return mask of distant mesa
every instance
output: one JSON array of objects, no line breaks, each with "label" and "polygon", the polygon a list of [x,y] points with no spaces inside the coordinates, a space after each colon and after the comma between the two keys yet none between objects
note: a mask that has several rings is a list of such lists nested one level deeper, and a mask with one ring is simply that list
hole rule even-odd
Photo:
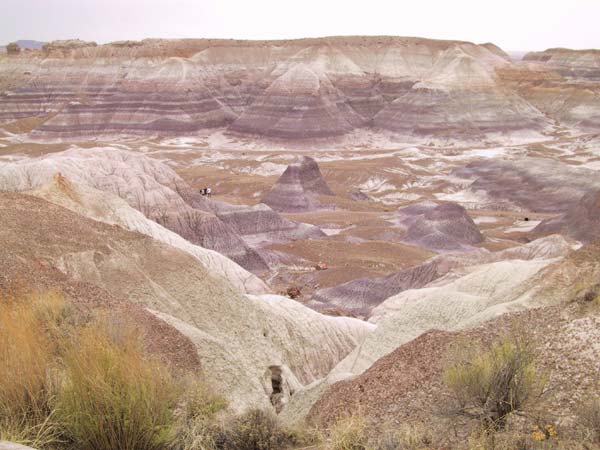
[{"label": "distant mesa", "polygon": [[[536,136],[552,127],[557,120],[592,128],[598,126],[599,116],[595,93],[591,91],[573,96],[556,69],[589,79],[597,76],[597,56],[572,54],[553,58],[556,63],[517,65],[495,45],[398,37],[339,37],[280,41],[249,41],[194,39],[121,41],[101,45],[76,39],[48,42],[38,50],[28,50],[29,57],[13,58],[12,65],[0,65],[0,78],[11,82],[11,91],[0,100],[0,124],[30,117],[50,116],[34,127],[32,138],[79,138],[89,136],[171,136],[220,128],[229,139],[262,137],[281,144],[288,141],[313,146],[316,140],[339,141],[345,136],[361,140],[366,131],[412,139],[429,136],[447,140],[498,139],[500,135]],[[544,89],[550,78],[569,100],[566,106],[558,108]]]},{"label": "distant mesa", "polygon": [[9,55],[18,55],[23,50],[38,50],[42,48],[46,43],[32,40],[19,40],[10,43],[3,47],[5,52]]},{"label": "distant mesa", "polygon": [[34,50],[41,49],[46,43],[47,42],[43,42],[34,40],[18,40],[14,42],[19,48],[24,49],[29,49]]},{"label": "distant mesa", "polygon": [[318,209],[321,205],[318,197],[322,195],[329,196],[335,195],[324,180],[317,163],[313,158],[304,156],[294,163],[289,165],[281,176],[272,188],[262,200],[262,202],[269,206],[274,210],[280,212],[300,212]]}]

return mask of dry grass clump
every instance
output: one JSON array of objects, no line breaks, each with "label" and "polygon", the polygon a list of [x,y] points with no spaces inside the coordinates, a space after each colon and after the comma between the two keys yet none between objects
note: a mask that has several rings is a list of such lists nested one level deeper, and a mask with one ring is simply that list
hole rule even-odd
[{"label": "dry grass clump", "polygon": [[513,412],[523,410],[532,400],[540,397],[543,393],[544,379],[536,368],[535,355],[531,343],[520,337],[502,337],[495,341],[489,349],[475,348],[462,349],[454,362],[444,372],[443,379],[451,394],[451,404],[446,413],[451,416],[468,418],[478,420],[484,428],[495,430],[504,428],[507,416]]},{"label": "dry grass clump", "polygon": [[326,446],[327,450],[370,450],[367,433],[367,424],[364,418],[359,413],[340,418],[329,431],[329,438]]},{"label": "dry grass clump", "polygon": [[84,450],[118,449],[125,450],[155,450],[163,448],[168,438],[172,419],[172,412],[176,404],[179,392],[176,384],[168,370],[160,361],[145,354],[140,341],[132,327],[125,326],[115,327],[106,321],[88,325],[79,330],[67,346],[63,357],[64,375],[57,396],[57,416],[66,436],[78,448]]},{"label": "dry grass clump", "polygon": [[282,427],[279,423],[277,418],[273,413],[264,411],[259,409],[251,409],[245,413],[226,422],[216,434],[214,448],[220,450],[279,450],[294,447],[298,442],[297,436],[292,432]]},{"label": "dry grass clump", "polygon": [[0,293],[0,439],[9,440],[42,449],[78,448],[83,450],[130,449],[152,450],[162,448],[170,430],[173,409],[179,392],[177,384],[165,366],[158,359],[147,356],[132,326],[112,320],[94,321],[85,325],[77,324],[63,296],[55,292],[38,293],[17,289]]},{"label": "dry grass clump", "polygon": [[226,408],[227,403],[224,398],[213,393],[205,382],[194,377],[189,377],[185,382],[184,395],[185,399],[176,412],[176,419],[169,445],[170,450],[213,450],[216,445],[215,440],[218,430],[216,416]]},{"label": "dry grass clump", "polygon": [[598,396],[589,400],[580,406],[577,416],[578,416],[578,422],[583,431],[585,441],[594,443],[600,445],[600,398]]},{"label": "dry grass clump", "polygon": [[54,419],[55,356],[58,350],[56,335],[65,310],[65,302],[61,295],[52,292],[43,295],[23,292],[18,294],[0,293],[0,372],[0,438],[13,440],[27,445],[40,446],[57,441],[60,433]]},{"label": "dry grass clump", "polygon": [[388,428],[383,430],[372,442],[370,447],[374,450],[423,450],[432,448],[432,434],[422,425],[414,425],[404,424],[397,428]]},{"label": "dry grass clump", "polygon": [[545,438],[540,439],[539,435],[536,437],[538,430],[534,427],[532,431],[516,430],[506,430],[501,432],[491,433],[484,431],[478,431],[472,434],[464,445],[456,448],[467,450],[598,450],[600,447],[588,444],[578,439],[564,439],[556,434],[544,432]]},{"label": "dry grass clump", "polygon": [[403,424],[399,426],[385,426],[381,429],[374,430],[370,429],[365,418],[358,412],[351,415],[342,416],[330,429],[323,446],[317,448],[327,450],[425,450],[433,448],[431,433],[421,424]]}]

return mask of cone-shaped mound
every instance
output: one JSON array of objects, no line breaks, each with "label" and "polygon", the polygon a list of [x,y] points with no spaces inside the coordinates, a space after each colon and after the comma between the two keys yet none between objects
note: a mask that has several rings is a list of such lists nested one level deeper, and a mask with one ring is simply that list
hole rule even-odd
[{"label": "cone-shaped mound", "polygon": [[483,236],[464,208],[456,203],[448,202],[437,204],[432,201],[403,208],[398,211],[398,223],[406,229],[406,241],[432,250],[441,251],[462,250],[483,241]]},{"label": "cone-shaped mound", "polygon": [[316,209],[319,208],[318,195],[327,195],[331,196],[335,195],[331,190],[325,181],[315,160],[305,156],[298,161],[288,166],[285,171],[272,188],[261,201],[276,211],[283,212],[298,212]]}]

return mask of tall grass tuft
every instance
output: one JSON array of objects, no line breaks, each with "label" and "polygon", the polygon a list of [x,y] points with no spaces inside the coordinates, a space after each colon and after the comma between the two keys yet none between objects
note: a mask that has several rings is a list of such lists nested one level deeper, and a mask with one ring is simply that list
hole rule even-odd
[{"label": "tall grass tuft", "polygon": [[59,431],[54,419],[53,402],[54,398],[55,376],[54,363],[59,344],[56,334],[65,308],[65,302],[60,294],[51,292],[43,294],[29,292],[9,293],[0,293],[0,374],[0,438],[38,447],[54,442],[58,439]]},{"label": "tall grass tuft", "polygon": [[156,450],[165,447],[172,421],[172,411],[176,403],[178,392],[177,385],[166,368],[157,359],[148,357],[145,353],[133,327],[122,326],[115,328],[104,322],[82,327],[64,353],[64,378],[57,397],[57,414],[66,436],[78,449],[85,450],[119,449],[124,450]]}]

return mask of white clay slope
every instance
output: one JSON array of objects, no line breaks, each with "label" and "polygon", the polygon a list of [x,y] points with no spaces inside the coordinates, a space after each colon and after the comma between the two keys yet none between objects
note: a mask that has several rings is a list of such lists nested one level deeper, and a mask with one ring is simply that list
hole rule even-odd
[{"label": "white clay slope", "polygon": [[[149,236],[185,251],[193,256],[215,276],[221,276],[230,283],[242,293],[257,294],[269,292],[269,288],[256,276],[247,271],[237,264],[219,253],[190,243],[177,234],[152,221],[130,206],[122,199],[107,192],[102,192],[85,185],[77,185],[68,181],[64,177],[56,176],[53,181],[30,193],[78,213],[102,222],[119,225],[131,231],[136,231]],[[64,188],[65,184],[71,188],[72,196],[65,195]]]},{"label": "white clay slope", "polygon": [[[188,252],[136,233],[117,231],[118,227],[109,228],[105,225],[90,233],[89,241],[81,240],[73,247],[72,237],[60,229],[48,230],[53,240],[53,248],[43,250],[46,260],[73,281],[93,284],[113,294],[144,306],[188,336],[195,345],[206,377],[216,390],[228,398],[232,409],[240,411],[250,407],[268,408],[271,404],[271,370],[280,371],[286,391],[279,403],[285,403],[295,391],[326,376],[333,366],[354,348],[374,326],[355,319],[324,316],[289,299],[275,296],[243,296],[222,276],[216,278]],[[77,186],[58,176],[55,185],[42,188],[35,194],[85,213],[85,201],[91,202],[89,217],[103,213],[109,217],[119,217],[128,207],[113,198],[106,199],[106,194]],[[143,218],[129,212],[125,223],[143,224]],[[91,224],[82,219],[80,232],[86,233]],[[33,242],[33,246],[44,246],[43,242]],[[69,211],[73,216],[70,220],[77,220],[77,215]]]},{"label": "white clay slope", "polygon": [[446,284],[437,282],[435,287],[428,287],[405,291],[386,300],[373,311],[370,321],[377,324],[377,329],[367,337],[364,343],[351,354],[334,369],[335,374],[359,374],[366,370],[378,359],[430,329],[454,330],[477,324],[506,312],[525,309],[532,307],[531,298],[527,293],[532,279],[544,268],[551,264],[556,259],[525,260],[503,261],[474,266],[467,269],[469,273]]}]

